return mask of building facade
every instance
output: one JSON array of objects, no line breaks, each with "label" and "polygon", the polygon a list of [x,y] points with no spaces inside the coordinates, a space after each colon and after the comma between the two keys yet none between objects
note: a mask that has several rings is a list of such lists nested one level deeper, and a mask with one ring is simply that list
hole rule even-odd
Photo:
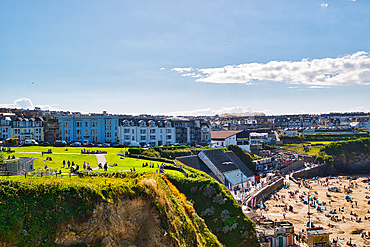
[{"label": "building facade", "polygon": [[0,115],[0,140],[5,140],[12,137],[11,135],[12,123],[12,119],[8,116]]},{"label": "building facade", "polygon": [[205,145],[211,142],[210,126],[198,119],[189,119],[181,117],[175,118],[170,118],[166,119],[169,120],[175,128],[176,138],[176,143],[187,145],[190,144],[190,145],[201,144]]},{"label": "building facade", "polygon": [[44,120],[40,117],[32,118],[16,117],[12,122],[12,128],[11,130],[12,134],[11,134],[13,138],[19,138],[20,142],[23,143],[27,140],[34,140],[38,142],[43,142],[44,140],[43,122]]},{"label": "building facade", "polygon": [[134,142],[138,143],[143,146],[145,145],[158,146],[167,145],[171,145],[175,144],[176,140],[175,135],[175,129],[172,125],[170,121],[165,120],[145,119],[135,119],[133,118],[129,119],[121,119],[119,125],[119,136],[120,144],[126,145],[130,145]]},{"label": "building facade", "polygon": [[92,115],[88,115],[86,116],[64,116],[58,117],[59,127],[59,139],[68,142],[68,143],[76,141],[84,143],[119,143],[119,131],[118,127],[119,125],[118,120],[119,122],[118,116]]}]

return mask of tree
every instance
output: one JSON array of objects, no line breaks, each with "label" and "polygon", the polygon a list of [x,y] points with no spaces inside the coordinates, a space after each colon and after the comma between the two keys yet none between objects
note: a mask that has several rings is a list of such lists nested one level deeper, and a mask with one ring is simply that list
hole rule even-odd
[{"label": "tree", "polygon": [[322,163],[324,160],[322,156],[318,156],[317,155],[316,160],[318,163]]}]

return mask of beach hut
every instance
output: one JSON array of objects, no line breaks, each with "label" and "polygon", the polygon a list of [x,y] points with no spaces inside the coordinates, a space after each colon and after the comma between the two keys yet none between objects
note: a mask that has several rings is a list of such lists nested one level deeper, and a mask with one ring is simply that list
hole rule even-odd
[{"label": "beach hut", "polygon": [[326,246],[330,246],[329,234],[330,234],[329,232],[320,227],[316,228],[309,229],[307,230],[308,246],[312,247],[317,246],[322,246],[322,247]]}]

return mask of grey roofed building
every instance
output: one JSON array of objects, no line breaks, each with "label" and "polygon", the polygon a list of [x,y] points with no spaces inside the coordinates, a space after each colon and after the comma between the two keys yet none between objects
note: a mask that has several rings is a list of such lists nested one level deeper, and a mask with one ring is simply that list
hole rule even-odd
[{"label": "grey roofed building", "polygon": [[226,172],[234,170],[237,170],[238,168],[232,161],[225,153],[225,152],[220,149],[211,149],[207,150],[204,150],[202,151],[209,159],[218,169],[221,173]]},{"label": "grey roofed building", "polygon": [[177,158],[177,160],[184,164],[193,168],[204,172],[210,175],[212,172],[205,164],[197,155],[193,155],[191,156],[186,156]]},{"label": "grey roofed building", "polygon": [[225,152],[225,153],[234,163],[243,173],[245,176],[250,177],[254,176],[253,172],[236,156],[234,152],[230,151]]},{"label": "grey roofed building", "polygon": [[249,182],[254,182],[254,176],[253,174],[232,151],[226,152],[220,149],[211,149],[209,150],[203,150],[197,155],[181,157],[176,159],[185,165],[186,165],[204,172],[211,176],[226,186],[230,185],[234,187],[239,185],[244,184],[244,188],[249,188]]}]

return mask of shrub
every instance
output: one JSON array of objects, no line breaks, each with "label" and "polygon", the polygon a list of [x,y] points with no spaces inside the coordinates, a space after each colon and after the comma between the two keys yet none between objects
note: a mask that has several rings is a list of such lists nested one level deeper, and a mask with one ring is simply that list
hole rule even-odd
[{"label": "shrub", "polygon": [[144,149],[142,148],[129,148],[128,151],[130,154],[141,154]]}]

